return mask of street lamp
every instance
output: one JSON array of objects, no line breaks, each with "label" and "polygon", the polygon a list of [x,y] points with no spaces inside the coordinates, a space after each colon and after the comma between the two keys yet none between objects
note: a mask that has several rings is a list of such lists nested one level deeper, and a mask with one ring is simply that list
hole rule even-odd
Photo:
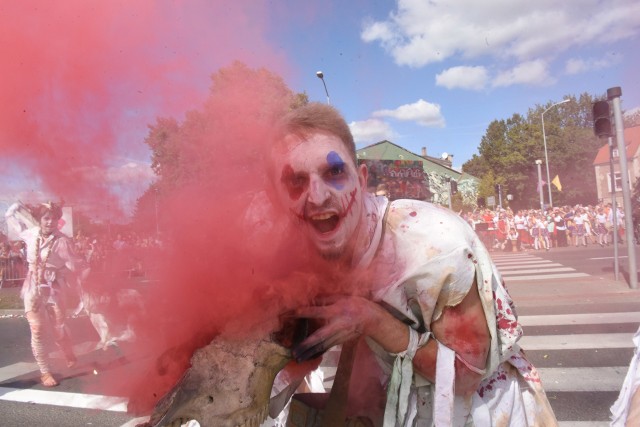
[{"label": "street lamp", "polygon": [[327,99],[327,104],[331,105],[330,104],[330,99],[326,84],[324,78],[323,72],[322,71],[318,71],[316,74],[318,78],[322,80],[324,87]]},{"label": "street lamp", "polygon": [[542,122],[544,149],[546,168],[547,182],[549,198],[549,206],[552,207],[553,205],[550,181],[549,164],[547,150],[546,135],[544,125],[544,114],[552,108],[558,105],[566,103],[570,101],[570,99],[566,99],[552,105],[542,112],[541,116]]},{"label": "street lamp", "polygon": [[544,211],[544,199],[543,201],[544,196],[542,186],[541,167],[542,161],[538,159],[534,161],[537,166],[538,178],[538,186],[540,202],[541,211],[545,212]]}]

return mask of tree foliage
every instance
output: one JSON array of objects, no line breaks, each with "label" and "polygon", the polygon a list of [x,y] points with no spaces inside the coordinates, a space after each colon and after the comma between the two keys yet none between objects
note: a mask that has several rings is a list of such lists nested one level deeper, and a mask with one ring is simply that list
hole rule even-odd
[{"label": "tree foliage", "polygon": [[[145,142],[152,150],[152,168],[158,178],[137,201],[133,219],[139,227],[151,229],[159,215],[162,225],[162,200],[168,194],[197,182],[201,185],[208,185],[213,195],[220,179],[230,178],[214,176],[217,165],[230,160],[238,160],[237,156],[244,156],[239,163],[248,165],[262,160],[256,150],[251,151],[249,141],[261,136],[266,141],[264,135],[255,135],[259,124],[272,123],[282,114],[284,105],[294,109],[309,102],[306,93],[294,94],[279,76],[265,69],[252,69],[238,61],[222,69],[212,75],[209,95],[202,108],[187,112],[182,123],[174,118],[160,117],[150,127]],[[212,136],[233,134],[237,141],[213,141]],[[248,123],[256,123],[256,129],[249,129]]]},{"label": "tree foliage", "polygon": [[[544,202],[548,204],[548,186],[550,184],[554,206],[579,203],[588,204],[597,202],[596,182],[593,161],[602,143],[592,132],[592,103],[596,100],[590,95],[585,93],[577,97],[568,95],[569,102],[551,107],[553,102],[531,108],[526,115],[515,114],[508,119],[496,120],[490,123],[479,145],[479,153],[463,165],[463,170],[481,179],[478,197],[495,196],[495,184],[503,184],[503,206],[508,193],[514,197],[510,205],[516,209],[536,207],[540,204],[537,188],[538,176],[536,160],[542,160],[542,179],[544,183]],[[549,179],[546,174],[542,115],[544,111],[544,136],[546,134],[547,156],[549,160]],[[557,174],[562,186],[562,192],[546,181],[553,180]]]}]

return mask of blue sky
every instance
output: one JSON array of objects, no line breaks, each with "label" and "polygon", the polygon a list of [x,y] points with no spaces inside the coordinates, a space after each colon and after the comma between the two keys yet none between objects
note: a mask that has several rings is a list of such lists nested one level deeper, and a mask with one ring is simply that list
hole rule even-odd
[{"label": "blue sky", "polygon": [[[311,100],[326,102],[325,88],[315,72],[322,70],[332,104],[344,113],[359,147],[387,139],[417,153],[425,146],[429,155],[453,154],[454,167],[459,167],[474,154],[489,123],[540,105],[560,101],[567,95],[604,95],[609,87],[622,86],[622,105],[627,111],[640,107],[640,85],[637,80],[640,69],[640,3],[636,0],[610,0],[532,1],[514,0],[385,1],[365,0],[310,2],[294,0],[194,0],[187,2],[134,0],[127,2],[68,0],[65,8],[36,0],[4,4],[0,24],[11,37],[0,37],[0,56],[21,59],[7,62],[9,68],[0,84],[0,145],[11,147],[0,160],[0,205],[15,200],[71,198],[45,186],[50,178],[42,179],[45,163],[58,159],[66,167],[86,170],[90,180],[106,182],[128,212],[136,198],[151,180],[149,151],[142,142],[157,116],[183,117],[185,110],[197,108],[206,96],[211,74],[235,60],[276,71],[295,92],[306,92]],[[103,147],[100,162],[81,156],[90,145]],[[69,136],[63,140],[49,137],[53,134]],[[72,155],[58,154],[60,145]],[[69,165],[70,155],[80,160]],[[24,111],[31,114],[23,124]],[[38,64],[29,69],[23,64]]]},{"label": "blue sky", "polygon": [[429,155],[438,156],[444,151],[454,155],[454,166],[460,166],[474,154],[488,125],[492,120],[507,118],[516,113],[524,114],[536,105],[560,101],[567,95],[591,94],[602,95],[609,87],[622,86],[623,108],[629,110],[640,106],[640,85],[637,80],[640,63],[640,3],[636,1],[578,1],[554,2],[457,0],[453,1],[346,2],[348,7],[331,1],[310,25],[291,25],[280,30],[277,37],[299,68],[300,77],[291,83],[296,90],[306,90],[312,100],[325,100],[324,88],[314,72],[323,70],[332,103],[344,113],[360,147],[386,138],[417,153],[426,146]]}]

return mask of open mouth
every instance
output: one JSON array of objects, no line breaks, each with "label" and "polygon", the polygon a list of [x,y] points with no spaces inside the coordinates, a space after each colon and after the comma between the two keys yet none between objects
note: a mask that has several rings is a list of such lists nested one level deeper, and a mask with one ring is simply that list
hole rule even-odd
[{"label": "open mouth", "polygon": [[323,234],[331,232],[337,228],[340,218],[335,214],[318,214],[320,215],[315,215],[309,218],[312,226],[319,232]]}]

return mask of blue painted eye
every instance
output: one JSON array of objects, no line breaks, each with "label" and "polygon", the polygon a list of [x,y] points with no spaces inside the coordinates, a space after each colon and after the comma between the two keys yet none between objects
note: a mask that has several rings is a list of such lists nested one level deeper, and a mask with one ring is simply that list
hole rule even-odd
[{"label": "blue painted eye", "polygon": [[340,164],[342,165],[338,165],[331,167],[329,171],[332,176],[337,176],[344,173],[344,164]]}]

